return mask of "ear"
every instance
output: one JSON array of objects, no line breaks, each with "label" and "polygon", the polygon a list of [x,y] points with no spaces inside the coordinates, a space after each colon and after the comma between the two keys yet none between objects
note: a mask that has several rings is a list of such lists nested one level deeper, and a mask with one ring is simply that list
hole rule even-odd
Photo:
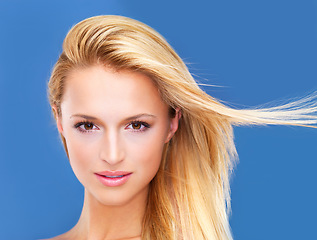
[{"label": "ear", "polygon": [[60,114],[58,112],[56,105],[54,105],[53,107],[52,105],[52,110],[53,110],[56,122],[57,128],[59,132],[59,133],[63,135],[62,119],[61,118]]},{"label": "ear", "polygon": [[179,125],[179,121],[181,117],[181,113],[180,108],[176,108],[175,111],[176,111],[175,116],[176,117],[171,118],[170,121],[170,126],[169,130],[165,143],[167,143],[174,135],[177,130]]}]

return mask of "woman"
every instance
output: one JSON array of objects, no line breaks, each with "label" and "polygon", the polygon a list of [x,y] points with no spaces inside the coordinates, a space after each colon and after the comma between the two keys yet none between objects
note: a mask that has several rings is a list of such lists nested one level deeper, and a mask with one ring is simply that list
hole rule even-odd
[{"label": "woman", "polygon": [[274,108],[246,110],[236,110],[223,105],[200,89],[180,58],[162,37],[151,28],[135,20],[118,16],[98,16],[84,20],[72,28],[65,39],[62,53],[53,70],[49,85],[49,99],[65,149],[74,172],[85,188],[85,198],[81,216],[75,227],[68,232],[53,239],[232,239],[227,215],[230,210],[230,196],[229,179],[236,156],[232,129],[232,125],[268,124],[285,125],[312,125],[317,124],[315,96]]}]

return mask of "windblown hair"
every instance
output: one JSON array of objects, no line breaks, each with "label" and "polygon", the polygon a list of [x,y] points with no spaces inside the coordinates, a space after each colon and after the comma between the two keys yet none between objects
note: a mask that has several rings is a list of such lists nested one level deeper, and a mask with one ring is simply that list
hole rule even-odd
[{"label": "windblown hair", "polygon": [[[182,114],[177,132],[171,140],[165,147],[159,171],[151,183],[146,211],[143,224],[142,239],[183,239],[187,240],[200,239],[232,239],[228,218],[230,210],[230,192],[229,179],[236,160],[236,151],[233,139],[233,125],[264,125],[268,124],[281,125],[297,125],[312,126],[317,123],[317,107],[315,95],[276,107],[247,109],[240,110],[228,107],[204,92],[195,81],[184,63],[162,36],[146,25],[130,18],[118,16],[97,16],[85,20],[74,26],[67,35],[63,44],[63,50],[53,70],[49,83],[49,99],[51,106],[57,107],[57,114],[61,114],[61,104],[68,73],[73,69],[99,65],[112,68],[118,71],[123,70],[128,70],[140,72],[150,76],[160,93],[162,98],[170,107],[172,115],[178,107]],[[65,148],[67,154],[67,146],[65,140],[61,135]]]}]

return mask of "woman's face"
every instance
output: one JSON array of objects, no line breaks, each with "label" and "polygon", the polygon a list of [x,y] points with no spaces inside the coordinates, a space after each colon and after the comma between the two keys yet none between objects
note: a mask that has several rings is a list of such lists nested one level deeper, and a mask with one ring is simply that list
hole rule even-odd
[{"label": "woman's face", "polygon": [[83,185],[88,193],[105,205],[122,205],[136,199],[146,199],[149,183],[157,173],[161,160],[164,143],[168,142],[178,128],[178,113],[175,118],[170,118],[168,114],[168,106],[162,101],[157,89],[149,77],[143,74],[130,71],[121,71],[117,72],[101,66],[93,66],[71,71],[66,80],[66,86],[61,107],[61,116],[57,116],[57,125],[60,132],[65,137],[69,155],[70,163],[76,176]]}]

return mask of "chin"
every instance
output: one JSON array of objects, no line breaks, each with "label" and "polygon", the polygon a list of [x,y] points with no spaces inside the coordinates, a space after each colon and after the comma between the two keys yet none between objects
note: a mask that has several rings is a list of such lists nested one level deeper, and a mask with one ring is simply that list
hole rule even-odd
[{"label": "chin", "polygon": [[131,203],[131,199],[118,198],[112,197],[114,198],[100,198],[96,200],[98,200],[101,205],[102,203],[102,205],[111,207],[111,206],[115,207],[124,206],[128,204],[130,201]]},{"label": "chin", "polygon": [[114,189],[111,191],[98,192],[92,193],[87,191],[87,194],[88,192],[92,201],[96,200],[101,204],[105,206],[112,206],[116,207],[120,206],[124,206],[134,202],[135,201],[139,201],[143,199],[146,201],[147,197],[147,187],[139,192],[134,192],[132,193],[128,191],[123,191],[118,189]]}]

